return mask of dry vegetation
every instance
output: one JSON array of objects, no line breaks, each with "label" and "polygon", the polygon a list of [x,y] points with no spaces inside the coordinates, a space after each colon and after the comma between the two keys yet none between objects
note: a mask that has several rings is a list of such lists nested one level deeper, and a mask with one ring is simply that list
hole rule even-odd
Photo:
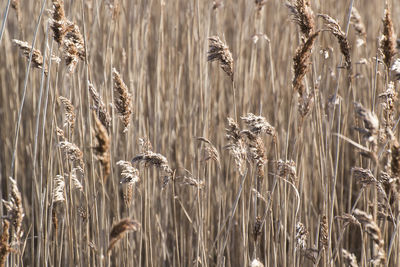
[{"label": "dry vegetation", "polygon": [[398,96],[400,72],[399,50],[396,46],[396,34],[400,29],[400,8],[396,1],[348,1],[271,0],[239,1],[89,0],[85,1],[51,0],[29,1],[0,1],[1,18],[0,29],[0,196],[0,266],[370,266],[400,266],[400,151],[398,123],[400,119]]}]

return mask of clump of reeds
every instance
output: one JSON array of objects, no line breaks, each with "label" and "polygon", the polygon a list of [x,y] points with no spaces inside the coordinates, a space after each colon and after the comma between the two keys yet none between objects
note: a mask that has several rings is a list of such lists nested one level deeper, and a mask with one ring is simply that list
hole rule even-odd
[{"label": "clump of reeds", "polygon": [[3,267],[4,267],[9,253],[13,251],[9,243],[9,239],[10,235],[9,230],[9,222],[6,220],[3,221],[2,233],[0,239],[0,266]]},{"label": "clump of reeds", "polygon": [[100,95],[97,91],[92,83],[88,82],[88,84],[89,92],[91,96],[94,103],[93,107],[91,107],[95,110],[96,114],[101,122],[108,131],[111,122],[111,118],[103,101]]},{"label": "clump of reeds", "polygon": [[228,76],[233,80],[234,70],[234,61],[231,53],[228,46],[223,42],[222,42],[218,36],[213,36],[208,38],[209,42],[209,48],[207,60],[211,62],[215,61],[219,62],[221,67]]},{"label": "clump of reeds", "polygon": [[199,141],[204,142],[206,145],[204,149],[205,153],[205,155],[203,158],[203,159],[205,162],[211,159],[212,160],[216,163],[219,169],[221,168],[220,161],[220,157],[218,151],[215,147],[207,138],[203,137],[197,137],[196,139]]},{"label": "clump of reeds", "polygon": [[127,218],[120,221],[112,227],[110,234],[110,239],[108,248],[106,253],[110,253],[112,249],[118,241],[122,239],[125,234],[129,231],[138,231],[140,228],[140,223],[134,220]]},{"label": "clump of reeds", "polygon": [[345,58],[345,68],[350,71],[352,67],[350,51],[350,47],[346,34],[342,29],[337,20],[333,19],[333,18],[326,14],[319,14],[318,16],[322,18],[329,32],[330,32],[335,36],[338,41],[340,48],[341,52]]},{"label": "clump of reeds", "polygon": [[53,6],[51,25],[54,34],[54,38],[56,41],[62,48],[63,54],[66,61],[66,64],[70,73],[73,73],[78,62],[78,60],[85,60],[86,55],[84,43],[84,39],[77,25],[69,20],[65,16],[64,4],[63,0],[52,0]]},{"label": "clump of reeds", "polygon": [[114,86],[113,84],[114,92],[114,105],[121,117],[124,128],[123,132],[127,132],[130,122],[130,118],[132,111],[131,103],[132,99],[131,95],[128,88],[124,82],[123,81],[118,71],[114,68],[113,69],[113,78]]},{"label": "clump of reeds", "polygon": [[131,162],[133,164],[136,162],[140,163],[144,163],[146,167],[149,166],[153,166],[160,170],[161,170],[164,175],[164,178],[162,187],[165,188],[165,187],[169,182],[172,177],[173,173],[172,169],[170,167],[167,159],[163,155],[156,153],[152,152],[151,150],[147,150],[147,151],[141,153],[133,158]]},{"label": "clump of reeds", "polygon": [[75,124],[75,120],[76,116],[75,113],[75,109],[70,100],[69,99],[62,96],[60,96],[59,99],[62,103],[64,105],[65,111],[65,118],[64,126],[69,126],[70,128],[71,133],[73,133],[74,128]]},{"label": "clump of reeds", "polygon": [[95,153],[97,158],[100,162],[103,168],[103,174],[104,178],[103,180],[105,181],[110,173],[111,168],[110,165],[110,139],[106,128],[99,119],[95,115],[95,135],[97,142],[97,146],[94,147]]},{"label": "clump of reeds", "polygon": [[396,54],[395,48],[396,46],[396,39],[394,35],[394,30],[389,5],[386,3],[384,14],[383,23],[383,35],[380,44],[380,48],[383,55],[383,60],[389,70],[390,66],[391,68],[391,63],[395,54]]},{"label": "clump of reeds", "polygon": [[[43,60],[43,57],[40,51],[36,49],[33,49],[32,56],[32,63],[33,67],[40,69],[44,69],[46,76],[48,72],[47,65]],[[26,42],[14,39],[13,38],[12,42],[19,47],[19,48],[24,56],[28,59],[29,59],[32,47]]]},{"label": "clump of reeds", "polygon": [[130,162],[121,160],[116,163],[117,165],[122,167],[123,168],[121,174],[122,178],[120,181],[124,188],[124,194],[123,192],[124,202],[127,207],[128,206],[130,205],[133,195],[134,185],[138,182],[140,181],[139,176],[139,171],[135,168],[134,168]]},{"label": "clump of reeds", "polygon": [[307,39],[314,33],[315,29],[315,24],[314,19],[313,12],[311,8],[309,0],[295,0],[295,3],[289,3],[291,2],[286,3],[287,6],[292,14],[293,18],[294,21],[299,25],[301,32],[305,37]]},{"label": "clump of reeds", "polygon": [[367,34],[366,33],[366,29],[361,17],[361,16],[357,9],[353,6],[352,8],[350,20],[351,25],[352,25],[356,32],[357,38],[357,47],[359,47],[365,44],[366,44],[366,38]]},{"label": "clump of reeds", "polygon": [[3,203],[8,213],[6,218],[11,222],[14,228],[14,237],[19,241],[23,234],[22,227],[22,223],[24,215],[25,216],[23,207],[21,194],[17,186],[16,182],[13,178],[9,177],[9,178],[11,185],[11,192],[9,197],[9,201],[7,201],[3,200]]},{"label": "clump of reeds", "polygon": [[78,146],[74,144],[67,141],[61,141],[59,144],[61,148],[64,152],[68,159],[76,164],[82,169],[84,168],[83,155],[82,151],[80,150]]}]

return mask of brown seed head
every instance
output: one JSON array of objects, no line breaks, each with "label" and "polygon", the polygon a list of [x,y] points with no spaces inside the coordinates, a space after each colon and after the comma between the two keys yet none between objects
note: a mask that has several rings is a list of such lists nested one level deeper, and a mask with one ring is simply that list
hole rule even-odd
[{"label": "brown seed head", "polygon": [[324,14],[319,14],[318,17],[320,17],[324,20],[325,24],[330,32],[336,37],[340,46],[340,49],[342,53],[345,58],[345,66],[350,72],[352,67],[351,64],[350,47],[346,34],[341,28],[337,20],[334,19],[328,15]]},{"label": "brown seed head", "polygon": [[312,11],[309,0],[295,0],[294,4],[289,2],[287,3],[286,4],[293,17],[293,19],[300,27],[300,29],[303,35],[307,38],[308,38],[314,33],[315,27],[313,11]]},{"label": "brown seed head", "polygon": [[115,68],[113,68],[114,96],[114,105],[121,117],[123,122],[124,128],[123,132],[127,132],[130,122],[130,117],[132,113],[131,104],[132,99],[127,86],[126,85],[123,81],[120,75]]},{"label": "brown seed head", "polygon": [[112,249],[118,241],[122,239],[125,233],[129,231],[138,231],[140,228],[140,223],[134,220],[127,218],[122,220],[113,226],[111,231],[110,234],[110,238],[109,245],[106,253],[110,253]]},{"label": "brown seed head", "polygon": [[[32,61],[33,67],[41,69],[45,68],[44,69],[46,76],[48,72],[47,67],[47,63],[46,65],[43,61],[43,57],[40,51],[36,49],[33,49],[32,56]],[[19,40],[13,39],[12,42],[19,47],[23,55],[28,59],[29,59],[32,47],[26,42],[21,41]]]},{"label": "brown seed head", "polygon": [[224,43],[222,42],[218,36],[213,36],[208,38],[209,40],[209,47],[208,56],[207,60],[210,62],[217,61],[219,61],[221,67],[228,76],[233,80],[234,70],[233,71],[234,65],[234,63],[233,58],[228,46]]},{"label": "brown seed head", "polygon": [[396,53],[395,49],[396,45],[396,39],[394,36],[394,32],[393,23],[391,18],[391,14],[389,5],[386,2],[385,12],[384,10],[383,27],[383,36],[381,40],[380,45],[381,51],[383,55],[383,59],[388,69],[389,67],[390,69],[393,58]]}]

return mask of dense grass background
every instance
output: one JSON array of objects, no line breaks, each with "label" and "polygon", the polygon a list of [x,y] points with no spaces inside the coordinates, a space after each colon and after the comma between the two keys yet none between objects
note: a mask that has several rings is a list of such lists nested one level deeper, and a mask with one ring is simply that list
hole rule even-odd
[{"label": "dense grass background", "polygon": [[[19,243],[11,243],[18,252],[9,254],[6,266],[248,266],[256,257],[266,266],[312,266],[313,262],[296,249],[296,224],[301,221],[309,233],[307,247],[317,249],[322,215],[328,218],[328,247],[318,253],[318,266],[343,266],[342,247],[355,254],[360,266],[373,266],[369,261],[374,253],[371,239],[357,226],[346,226],[335,217],[350,212],[356,207],[373,215],[382,233],[388,266],[400,266],[399,208],[398,199],[392,203],[393,221],[377,218],[377,189],[357,184],[351,172],[352,167],[370,168],[375,175],[384,169],[388,146],[384,149],[385,142],[378,143],[384,154],[378,164],[361,156],[359,150],[334,134],[339,133],[365,146],[365,141],[353,128],[363,124],[355,115],[353,101],[359,102],[382,118],[382,107],[377,96],[386,90],[390,76],[379,51],[379,39],[382,34],[384,1],[311,1],[314,14],[325,13],[337,19],[345,31],[351,5],[359,10],[367,32],[366,45],[357,48],[355,30],[350,26],[348,31],[353,67],[353,80],[349,83],[347,70],[339,67],[343,59],[336,39],[327,32],[322,32],[314,45],[310,70],[306,76],[306,87],[315,94],[314,107],[302,121],[297,111],[297,94],[292,87],[294,54],[301,41],[298,27],[292,20],[284,1],[270,0],[258,11],[254,1],[225,1],[222,7],[213,10],[213,1],[116,0],[112,1],[65,1],[65,16],[77,24],[86,41],[87,62],[79,62],[74,74],[68,73],[63,60],[60,64],[52,62],[47,77],[38,69],[27,69],[27,60],[12,43],[12,38],[31,42],[48,57],[49,51],[61,57],[61,53],[49,27],[51,1],[21,1],[18,12],[10,7],[0,45],[0,151],[1,199],[7,199],[10,192],[9,176],[16,179],[24,207],[23,236]],[[266,199],[255,205],[256,171],[254,164],[248,163],[242,191],[232,221],[228,222],[242,181],[233,159],[224,148],[227,117],[234,117],[232,82],[216,63],[207,63],[208,37],[217,35],[228,44],[234,59],[234,83],[236,95],[237,120],[241,128],[247,128],[239,117],[250,112],[264,117],[276,130],[277,138],[264,137],[267,160],[264,177],[259,193]],[[141,180],[135,188],[132,204],[128,207],[123,203],[119,160],[130,160],[141,151],[137,139],[148,136],[155,152],[165,155],[175,173],[175,180],[162,190],[162,177],[156,169],[139,166]],[[66,177],[66,201],[56,210],[59,221],[58,230],[54,231],[52,194],[56,175],[67,175],[71,168],[60,148],[56,132],[57,126],[63,129],[84,154],[85,170],[81,178],[83,192],[72,190]],[[106,178],[93,150],[96,144],[88,80],[98,89],[112,116],[111,137],[111,174]],[[125,133],[113,107],[112,68],[120,72],[133,97],[133,114],[129,130]],[[141,230],[127,234],[108,256],[109,235],[113,225],[126,216],[141,222]],[[292,185],[276,175],[279,159],[296,162],[297,181]],[[68,97],[76,108],[76,126],[72,133],[64,126],[64,111],[58,96]],[[220,153],[221,167],[211,160],[204,161],[204,145],[195,138],[201,136],[208,138]],[[184,176],[202,180],[205,185],[203,189],[183,184]],[[257,215],[264,219],[260,236],[254,241],[253,230]],[[399,29],[400,6],[392,5],[392,14],[395,31]],[[339,97],[336,105],[330,105],[329,101],[337,88]],[[252,37],[257,33],[265,34],[270,41],[261,38],[255,44]],[[10,1],[0,1],[0,9],[3,15]],[[324,28],[321,20],[315,18],[317,30]],[[0,214],[7,214],[5,207],[0,205]],[[20,110],[21,127],[16,133]],[[395,119],[399,104],[395,102]],[[15,166],[12,158],[15,149]],[[396,128],[393,135],[399,136]]]}]

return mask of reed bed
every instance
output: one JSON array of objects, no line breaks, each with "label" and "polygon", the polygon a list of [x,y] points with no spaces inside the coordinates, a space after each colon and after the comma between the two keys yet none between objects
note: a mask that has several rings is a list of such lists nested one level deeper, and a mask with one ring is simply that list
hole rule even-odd
[{"label": "reed bed", "polygon": [[0,266],[342,266],[400,266],[400,152],[398,124],[400,120],[398,93],[400,72],[399,42],[396,35],[400,29],[400,9],[395,1],[374,1],[373,5],[358,1],[262,0],[248,1],[147,1],[141,0],[79,1],[57,0],[27,1],[0,1],[0,119],[3,123],[0,139]]}]

